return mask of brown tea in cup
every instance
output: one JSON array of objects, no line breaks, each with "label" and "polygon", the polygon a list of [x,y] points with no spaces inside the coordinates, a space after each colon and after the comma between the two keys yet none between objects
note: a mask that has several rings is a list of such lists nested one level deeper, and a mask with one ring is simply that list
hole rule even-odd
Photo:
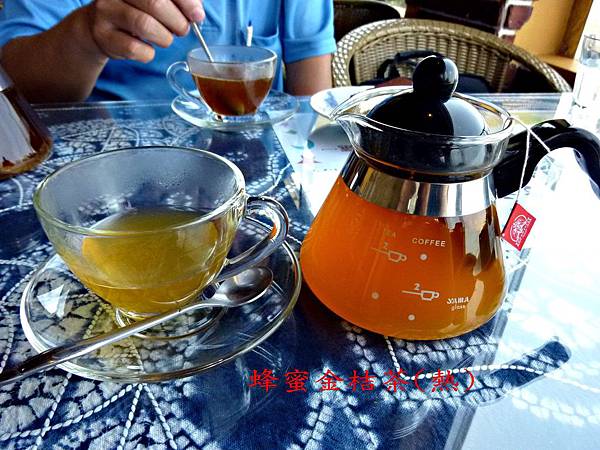
[{"label": "brown tea in cup", "polygon": [[201,96],[212,111],[218,114],[228,116],[234,116],[254,114],[268,93],[272,83],[272,78],[248,79],[234,79],[210,77],[199,74],[193,74],[192,76]]}]

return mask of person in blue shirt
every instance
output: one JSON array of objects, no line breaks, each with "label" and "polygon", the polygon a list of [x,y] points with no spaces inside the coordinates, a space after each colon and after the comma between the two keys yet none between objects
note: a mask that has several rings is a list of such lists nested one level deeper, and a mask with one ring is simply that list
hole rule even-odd
[{"label": "person in blue shirt", "polygon": [[[167,98],[173,97],[165,77],[166,68],[175,61],[184,60],[188,51],[198,45],[196,37],[190,32],[189,21],[202,22],[202,32],[208,44],[245,44],[247,24],[251,22],[254,30],[252,44],[273,49],[279,56],[279,65],[273,87],[297,95],[308,95],[331,86],[331,55],[335,50],[332,0],[8,0],[0,11],[0,62],[26,97],[33,102]],[[285,66],[285,87],[282,74],[281,60]]]}]

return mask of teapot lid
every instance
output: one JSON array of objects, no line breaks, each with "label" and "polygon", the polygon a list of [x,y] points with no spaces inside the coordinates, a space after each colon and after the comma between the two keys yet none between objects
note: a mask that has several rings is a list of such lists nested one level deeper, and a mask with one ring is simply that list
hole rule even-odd
[{"label": "teapot lid", "polygon": [[421,61],[417,66],[413,75],[413,89],[392,96],[376,106],[366,115],[371,119],[384,124],[402,129],[446,136],[480,136],[488,134],[486,123],[479,111],[469,102],[459,97],[453,95],[457,85],[459,76],[457,67],[451,59],[439,56],[429,56]]}]

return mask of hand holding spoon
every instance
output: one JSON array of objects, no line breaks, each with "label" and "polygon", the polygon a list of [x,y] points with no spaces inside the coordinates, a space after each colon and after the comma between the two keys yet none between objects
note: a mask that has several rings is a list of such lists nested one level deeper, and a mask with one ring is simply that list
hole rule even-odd
[{"label": "hand holding spoon", "polygon": [[262,267],[253,267],[223,281],[219,286],[213,296],[207,299],[200,299],[175,310],[168,311],[159,315],[145,319],[107,333],[99,335],[73,343],[50,349],[30,358],[16,366],[5,370],[0,375],[0,386],[48,369],[96,350],[104,346],[114,343],[184,314],[203,308],[219,307],[232,308],[249,304],[261,297],[272,283],[273,275],[270,269]]}]

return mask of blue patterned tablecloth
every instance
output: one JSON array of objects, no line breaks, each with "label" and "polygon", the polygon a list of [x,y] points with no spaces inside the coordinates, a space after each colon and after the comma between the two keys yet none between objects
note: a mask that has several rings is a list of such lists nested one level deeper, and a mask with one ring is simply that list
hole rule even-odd
[{"label": "blue patterned tablecloth", "polygon": [[[600,429],[600,301],[597,225],[600,219],[599,204],[575,167],[570,167],[567,158],[557,183],[541,178],[538,198],[556,207],[539,209],[539,228],[527,257],[507,252],[510,286],[504,305],[492,321],[468,335],[441,341],[411,342],[369,333],[334,316],[304,288],[293,315],[271,337],[254,350],[211,371],[190,378],[156,384],[119,384],[88,380],[57,369],[0,388],[0,449],[67,449],[274,449],[501,448],[597,448]],[[270,195],[282,202],[292,218],[289,242],[297,251],[312,219],[297,173],[271,128],[228,133],[199,129],[174,116],[168,104],[147,102],[73,105],[37,109],[55,139],[53,156],[38,169],[0,183],[0,371],[34,354],[21,329],[18,306],[26,279],[53,252],[37,222],[31,204],[32,191],[42,178],[73,159],[116,148],[144,145],[178,145],[207,149],[229,158],[243,170],[250,193]],[[549,96],[502,96],[494,98],[510,110],[543,119],[555,115],[561,97]],[[302,112],[310,116],[307,100],[302,98]],[[322,390],[335,381],[339,390]],[[559,163],[546,163],[553,172]],[[265,387],[270,375],[273,386]]]}]

